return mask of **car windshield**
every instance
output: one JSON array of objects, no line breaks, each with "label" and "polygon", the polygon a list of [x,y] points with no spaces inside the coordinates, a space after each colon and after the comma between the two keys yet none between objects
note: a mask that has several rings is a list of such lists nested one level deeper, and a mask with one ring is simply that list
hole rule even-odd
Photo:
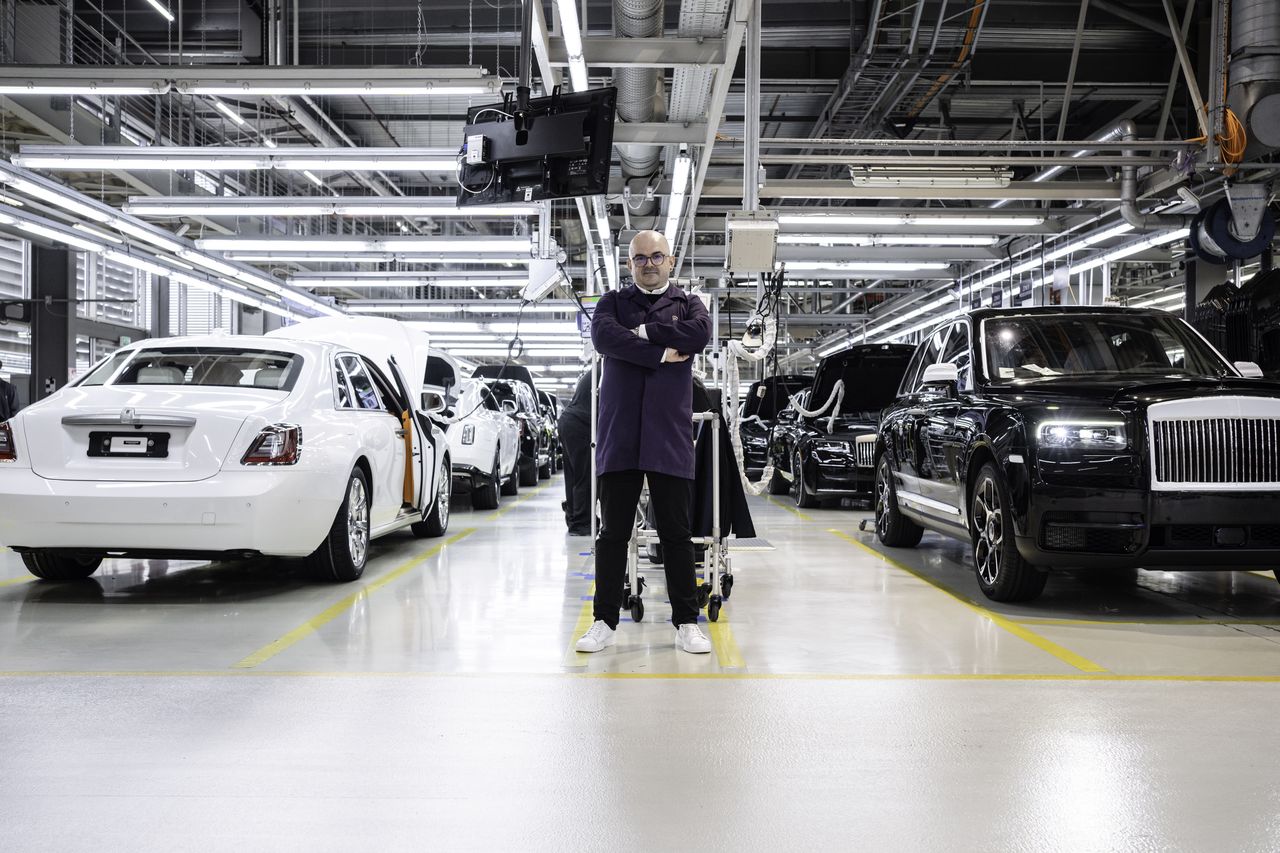
[{"label": "car windshield", "polygon": [[1107,375],[1138,375],[1220,377],[1234,375],[1226,362],[1183,323],[1172,316],[1103,314],[1058,314],[1054,315],[1001,317],[984,320],[983,330],[986,352],[986,368],[990,381],[998,382],[1035,380],[1058,376]]},{"label": "car windshield", "polygon": [[115,385],[145,385],[199,387],[231,387],[286,391],[292,390],[302,361],[301,355],[227,347],[158,347],[138,350],[110,384]]}]

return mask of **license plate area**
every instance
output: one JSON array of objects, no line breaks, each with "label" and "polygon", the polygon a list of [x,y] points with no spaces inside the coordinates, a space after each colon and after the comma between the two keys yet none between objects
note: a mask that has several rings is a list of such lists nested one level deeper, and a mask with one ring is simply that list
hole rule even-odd
[{"label": "license plate area", "polygon": [[169,433],[154,432],[90,432],[88,457],[129,458],[168,458]]}]

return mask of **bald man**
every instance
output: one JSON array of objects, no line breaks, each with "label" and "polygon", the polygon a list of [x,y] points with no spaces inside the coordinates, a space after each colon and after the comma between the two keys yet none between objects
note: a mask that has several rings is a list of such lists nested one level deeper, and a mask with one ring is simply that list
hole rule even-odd
[{"label": "bald man", "polygon": [[594,347],[604,359],[600,391],[596,459],[602,524],[596,543],[596,588],[593,625],[575,644],[579,652],[597,652],[614,644],[622,601],[628,549],[642,487],[647,478],[657,531],[663,546],[665,571],[677,646],[687,652],[705,655],[712,645],[697,624],[698,610],[691,527],[691,500],[695,464],[692,422],[692,356],[701,352],[711,340],[711,320],[704,305],[669,282],[675,263],[665,236],[655,231],[642,231],[631,241],[628,264],[633,283],[602,296],[593,314],[591,328]]}]

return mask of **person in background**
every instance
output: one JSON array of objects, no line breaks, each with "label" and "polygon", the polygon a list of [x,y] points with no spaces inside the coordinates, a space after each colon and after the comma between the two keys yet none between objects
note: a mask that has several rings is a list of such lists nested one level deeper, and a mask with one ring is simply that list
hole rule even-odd
[{"label": "person in background", "polygon": [[591,532],[591,393],[591,372],[589,371],[579,378],[572,397],[562,410],[558,423],[561,446],[563,451],[566,500],[564,506],[566,522],[570,536],[589,536]]},{"label": "person in background", "polygon": [[594,348],[604,359],[599,398],[596,460],[602,526],[596,541],[594,624],[575,644],[579,652],[597,652],[614,644],[622,600],[627,554],[642,488],[647,478],[657,532],[663,548],[666,579],[678,647],[689,653],[710,653],[711,643],[699,627],[693,545],[691,541],[691,507],[695,460],[692,433],[692,356],[703,351],[712,334],[710,316],[699,298],[687,294],[669,281],[675,265],[668,242],[659,231],[642,231],[631,241],[629,266],[634,282],[620,290],[604,293],[594,311],[591,327]]},{"label": "person in background", "polygon": [[[0,377],[0,422],[6,421],[16,415],[20,409],[16,386]],[[0,361],[0,372],[3,372],[3,363]]]}]

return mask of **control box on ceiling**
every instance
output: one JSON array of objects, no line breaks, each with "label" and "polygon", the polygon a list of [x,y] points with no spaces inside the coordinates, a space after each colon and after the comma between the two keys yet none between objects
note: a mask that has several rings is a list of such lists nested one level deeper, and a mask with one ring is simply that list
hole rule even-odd
[{"label": "control box on ceiling", "polygon": [[523,109],[510,95],[501,103],[470,108],[464,132],[465,145],[459,155],[459,207],[515,203],[605,194],[608,190],[617,99],[617,88],[610,87],[563,94],[558,89],[550,96],[528,100]]}]

